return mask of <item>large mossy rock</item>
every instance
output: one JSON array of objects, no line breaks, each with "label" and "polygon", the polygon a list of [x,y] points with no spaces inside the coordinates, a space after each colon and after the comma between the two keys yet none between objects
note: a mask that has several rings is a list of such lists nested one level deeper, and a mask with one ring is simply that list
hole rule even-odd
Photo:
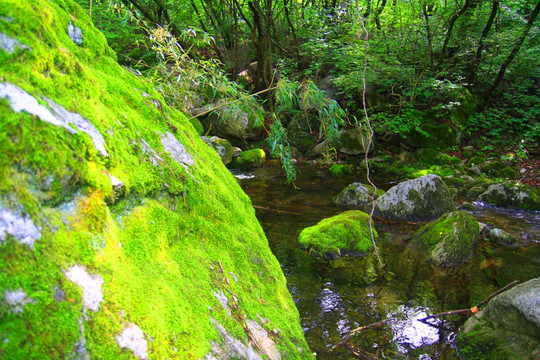
[{"label": "large mossy rock", "polygon": [[[287,288],[282,271],[255,216],[251,203],[213,149],[207,146],[184,115],[167,106],[163,98],[145,78],[139,78],[119,65],[104,36],[92,25],[86,13],[71,0],[0,0],[0,357],[4,359],[215,359],[232,349],[231,358],[303,359],[312,357],[304,339],[297,310]],[[263,336],[274,329],[279,335],[279,342]]]},{"label": "large mossy rock", "polygon": [[[332,202],[339,205],[342,205],[364,210],[371,206],[372,198],[375,191],[374,186],[362,184],[358,182],[355,182],[350,184],[346,187],[337,195],[332,199]],[[377,189],[375,195],[375,199],[384,194],[384,191]]]},{"label": "large mossy rock", "polygon": [[[329,259],[333,259],[342,256],[361,256],[366,254],[373,249],[373,245],[369,227],[369,215],[359,210],[350,210],[342,213],[333,217],[324,219],[317,224],[313,226],[303,229],[299,236],[299,246],[307,250],[312,254],[318,257]],[[375,229],[373,229],[375,238],[377,235]]]},{"label": "large mossy rock", "polygon": [[530,360],[540,358],[540,278],[535,278],[508,290],[495,297],[481,310],[467,321],[463,327],[463,331],[458,337],[456,343],[461,359],[492,359],[496,360],[517,359]]},{"label": "large mossy rock", "polygon": [[516,184],[513,182],[506,182],[504,183],[494,184],[489,186],[486,191],[479,195],[479,200],[480,200],[492,205],[503,207],[517,208],[529,210],[540,210],[540,193],[538,189],[526,184]]},{"label": "large mossy rock", "polygon": [[443,214],[449,212],[456,210],[456,206],[453,200],[453,194],[440,177],[436,175],[431,174],[403,182],[391,188],[383,195],[377,199],[376,204],[375,215],[379,216],[386,219],[401,221],[430,221],[436,219]]},{"label": "large mossy rock", "polygon": [[444,215],[420,228],[412,237],[411,245],[421,249],[427,252],[429,258],[437,265],[441,267],[453,267],[462,263],[472,260],[474,249],[479,237],[480,230],[478,223],[471,214],[461,211],[455,211]]}]

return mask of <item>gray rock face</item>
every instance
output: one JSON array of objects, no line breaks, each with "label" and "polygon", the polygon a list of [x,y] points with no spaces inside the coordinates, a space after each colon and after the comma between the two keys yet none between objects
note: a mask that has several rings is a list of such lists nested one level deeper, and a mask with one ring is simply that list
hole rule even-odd
[{"label": "gray rock face", "polygon": [[[41,119],[53,125],[62,127],[70,133],[74,134],[78,130],[87,134],[93,141],[95,147],[102,156],[109,156],[104,146],[105,142],[103,137],[99,131],[87,120],[77,113],[72,113],[67,110],[50,99],[43,97],[43,100],[49,105],[50,109],[38,102],[34,97],[18,87],[9,83],[0,83],[0,98],[7,98],[14,112],[19,112],[24,111]],[[75,125],[75,129],[70,125]]]},{"label": "gray rock face", "polygon": [[[365,209],[366,207],[371,205],[371,199],[373,195],[374,189],[372,186],[362,184],[358,182],[354,182],[342,190],[339,194],[335,196],[332,200],[336,204],[348,206],[361,209]],[[380,192],[375,193],[375,198],[379,197]]]},{"label": "gray rock face", "polygon": [[35,241],[40,239],[41,237],[40,229],[36,226],[28,214],[20,210],[13,210],[0,204],[0,245],[4,244],[6,240],[6,236],[9,235],[13,236],[17,241],[28,246],[33,249]]},{"label": "gray rock face", "polygon": [[429,174],[416,179],[403,182],[393,187],[377,199],[376,204],[375,215],[387,219],[401,221],[430,221],[435,219],[445,213],[457,210],[453,200],[453,196],[450,190],[439,176],[433,174]]},{"label": "gray rock face", "polygon": [[29,51],[33,50],[27,45],[14,38],[2,33],[0,33],[0,49],[4,50],[10,54],[14,53],[17,49],[21,49]]},{"label": "gray rock face", "polygon": [[102,277],[98,275],[90,275],[85,268],[79,265],[74,265],[65,272],[66,277],[76,284],[82,289],[84,307],[96,312],[99,310],[100,304],[103,300],[102,287],[104,281]]},{"label": "gray rock face", "polygon": [[219,138],[220,137],[214,136],[210,137],[206,136],[201,136],[201,139],[208,145],[215,150],[220,157],[221,157],[222,161],[225,165],[229,164],[232,160],[233,156],[233,149],[231,144],[228,140]]},{"label": "gray rock face", "polygon": [[12,291],[8,290],[4,290],[3,294],[4,300],[4,304],[12,314],[19,314],[23,312],[24,306],[28,304],[36,303],[36,301],[28,297],[26,293],[20,288],[16,289],[18,290]]},{"label": "gray rock face", "polygon": [[214,319],[211,319],[216,329],[219,333],[222,339],[222,343],[211,342],[212,348],[211,352],[206,355],[204,359],[209,360],[218,360],[216,359],[225,360],[239,359],[252,360],[263,360],[262,356],[251,346],[246,346],[244,343],[230,335],[227,331],[219,322]]},{"label": "gray rock face", "polygon": [[116,337],[118,344],[121,348],[125,348],[129,349],[133,352],[135,356],[141,360],[148,360],[148,345],[143,332],[136,324],[131,324],[124,329],[120,335]]},{"label": "gray rock face", "polygon": [[194,176],[189,172],[189,166],[196,165],[193,156],[191,155],[183,144],[179,142],[177,138],[170,132],[166,132],[165,134],[161,134],[161,142],[164,150],[168,152],[175,161],[181,165],[192,178],[196,180]]},{"label": "gray rock face", "polygon": [[72,26],[71,21],[68,25],[68,35],[73,42],[78,45],[82,45],[83,40],[83,36],[82,31],[80,28],[73,25]]},{"label": "gray rock face", "polygon": [[[463,333],[459,338],[458,347],[461,352],[469,346],[484,342],[495,344],[490,350],[494,353],[510,353],[512,359],[537,359],[540,354],[540,278],[535,278],[506,291],[492,299],[486,307],[465,323]],[[483,354],[486,359],[493,358],[490,354]]]},{"label": "gray rock face", "polygon": [[445,214],[436,220],[427,224],[418,230],[412,237],[411,245],[426,251],[433,262],[442,267],[452,267],[464,262],[472,260],[474,248],[479,238],[480,229],[478,224],[472,215],[462,211],[458,211]]}]

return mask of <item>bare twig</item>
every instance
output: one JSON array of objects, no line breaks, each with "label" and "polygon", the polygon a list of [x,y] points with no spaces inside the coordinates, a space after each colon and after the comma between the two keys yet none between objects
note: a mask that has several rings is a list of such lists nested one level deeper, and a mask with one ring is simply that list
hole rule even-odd
[{"label": "bare twig", "polygon": [[[493,293],[477,305],[469,309],[460,309],[431,315],[421,319],[417,319],[415,320],[434,326],[426,321],[434,318],[438,318],[450,315],[463,314],[471,315],[476,313],[480,307],[484,305],[494,297],[514,286],[520,283],[519,281],[514,281]],[[343,346],[352,351],[357,356],[365,358],[366,354],[361,354],[359,355],[357,347],[352,347],[350,343],[348,343],[349,339],[354,335],[359,332],[384,325],[396,319],[387,319],[382,321],[375,323],[358,327],[350,331],[342,337],[340,341],[327,351],[331,352],[339,346]]]}]

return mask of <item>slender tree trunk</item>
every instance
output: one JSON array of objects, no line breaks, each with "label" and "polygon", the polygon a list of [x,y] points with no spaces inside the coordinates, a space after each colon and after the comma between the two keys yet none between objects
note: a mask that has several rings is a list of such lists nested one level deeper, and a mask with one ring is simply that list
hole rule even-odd
[{"label": "slender tree trunk", "polygon": [[499,84],[503,78],[506,71],[508,67],[518,53],[532,26],[537,17],[540,10],[540,0],[539,0],[535,8],[531,14],[528,21],[523,30],[517,42],[512,50],[508,56],[502,64],[500,69],[495,79],[493,84],[487,91],[485,95],[485,99],[489,99],[492,93]]},{"label": "slender tree trunk", "polygon": [[482,33],[479,40],[479,44],[477,49],[475,58],[472,64],[471,63],[469,74],[466,81],[471,87],[474,82],[482,56],[482,54],[484,47],[484,41],[491,29],[498,11],[499,7],[499,0],[492,0],[492,7],[490,16]]},{"label": "slender tree trunk", "polygon": [[458,12],[454,12],[454,13],[451,18],[448,25],[448,28],[443,46],[440,56],[440,61],[444,60],[447,56],[447,49],[452,33],[454,26],[459,17],[463,15],[468,10],[471,5],[471,0],[465,0],[465,2],[463,6]]},{"label": "slender tree trunk", "polygon": [[431,10],[428,7],[428,5],[424,5],[422,9],[426,25],[426,32],[428,43],[428,49],[429,53],[430,65],[432,69],[434,68],[433,51],[433,36],[430,25],[430,14]]},{"label": "slender tree trunk", "polygon": [[290,29],[293,36],[294,45],[294,49],[296,56],[298,56],[300,51],[300,46],[296,32],[296,30],[291,20],[289,11],[289,7],[290,1],[288,0],[284,0],[284,10],[286,19]]}]

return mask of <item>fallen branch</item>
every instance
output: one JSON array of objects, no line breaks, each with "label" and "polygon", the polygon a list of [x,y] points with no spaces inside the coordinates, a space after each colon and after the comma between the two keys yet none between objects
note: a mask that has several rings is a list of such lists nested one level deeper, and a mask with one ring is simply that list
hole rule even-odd
[{"label": "fallen branch", "polygon": [[262,210],[266,210],[281,213],[285,213],[297,215],[302,215],[299,213],[283,210],[281,210],[265,207],[260,206],[252,205],[252,207],[258,209]]},{"label": "fallen branch", "polygon": [[[520,281],[514,281],[493,293],[477,305],[468,309],[462,309],[445,312],[428,316],[424,318],[416,320],[431,326],[435,326],[427,321],[428,319],[438,318],[450,315],[461,314],[465,314],[469,315],[477,313],[480,307],[486,304],[494,297],[514,286],[520,283]],[[362,358],[366,358],[366,354],[359,354],[358,351],[359,348],[355,347],[348,343],[348,340],[357,333],[372,328],[379,327],[395,320],[396,319],[387,319],[379,322],[355,328],[349,332],[336,344],[329,349],[328,352],[332,352],[336,348],[341,345],[352,351],[357,356],[361,356]]]}]

